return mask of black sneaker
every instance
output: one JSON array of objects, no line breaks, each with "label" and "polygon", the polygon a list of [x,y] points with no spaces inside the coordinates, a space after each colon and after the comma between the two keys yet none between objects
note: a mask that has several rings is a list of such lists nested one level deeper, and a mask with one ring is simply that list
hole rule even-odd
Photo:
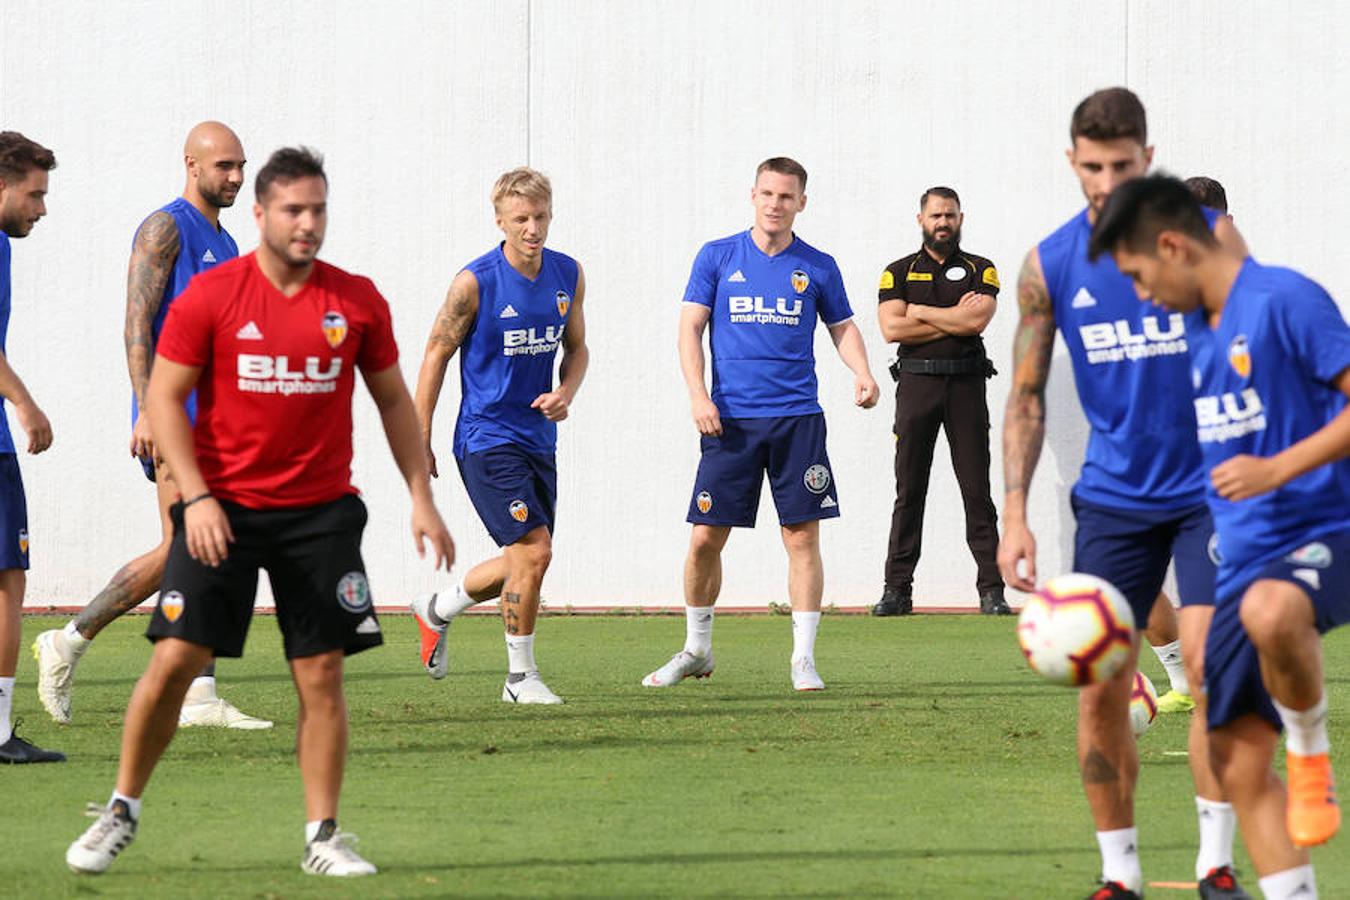
[{"label": "black sneaker", "polygon": [[1213,868],[1198,884],[1198,895],[1205,900],[1251,900],[1251,896],[1238,885],[1232,866],[1225,865],[1220,867]]},{"label": "black sneaker", "polygon": [[910,594],[897,589],[887,588],[883,591],[881,599],[872,607],[871,614],[878,617],[909,615],[913,612],[912,598]]},{"label": "black sneaker", "polygon": [[1098,889],[1088,896],[1087,900],[1142,900],[1141,895],[1128,889],[1121,883],[1117,881],[1104,881]]},{"label": "black sneaker", "polygon": [[17,734],[17,728],[23,723],[19,721],[14,724],[10,738],[4,744],[0,744],[0,764],[18,764],[52,762],[62,762],[67,760],[62,752],[41,749],[21,738]]},{"label": "black sneaker", "polygon": [[985,593],[980,597],[980,612],[985,615],[1011,615],[1012,611],[1005,601],[1003,589],[999,588]]}]

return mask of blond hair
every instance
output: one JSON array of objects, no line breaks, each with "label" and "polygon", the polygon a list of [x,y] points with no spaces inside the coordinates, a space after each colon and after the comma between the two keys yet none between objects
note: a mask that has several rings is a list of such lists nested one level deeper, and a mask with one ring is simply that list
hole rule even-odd
[{"label": "blond hair", "polygon": [[500,176],[494,185],[491,198],[495,210],[500,211],[503,201],[510,196],[518,196],[551,205],[552,194],[551,183],[545,175],[528,167],[518,167],[507,172]]}]

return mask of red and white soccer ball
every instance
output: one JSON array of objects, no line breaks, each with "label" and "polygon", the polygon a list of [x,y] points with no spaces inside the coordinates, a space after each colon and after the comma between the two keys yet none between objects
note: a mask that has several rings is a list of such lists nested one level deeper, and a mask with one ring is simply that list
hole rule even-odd
[{"label": "red and white soccer ball", "polygon": [[1152,681],[1141,672],[1136,671],[1133,683],[1129,711],[1131,726],[1135,736],[1139,737],[1149,730],[1158,713],[1158,695]]},{"label": "red and white soccer ball", "polygon": [[1033,670],[1054,683],[1077,686],[1102,682],[1118,672],[1131,659],[1134,622],[1132,610],[1122,594],[1107,581],[1090,575],[1071,573],[1050,579],[1026,601],[1019,616],[1018,635],[1021,648]]}]

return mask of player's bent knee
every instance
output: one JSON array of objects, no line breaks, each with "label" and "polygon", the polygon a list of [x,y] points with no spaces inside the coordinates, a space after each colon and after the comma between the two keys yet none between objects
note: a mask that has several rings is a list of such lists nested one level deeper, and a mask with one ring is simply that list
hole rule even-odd
[{"label": "player's bent knee", "polygon": [[1307,596],[1295,587],[1283,582],[1266,580],[1256,582],[1244,595],[1240,608],[1240,617],[1244,628],[1255,643],[1280,643],[1313,624],[1312,606]]}]

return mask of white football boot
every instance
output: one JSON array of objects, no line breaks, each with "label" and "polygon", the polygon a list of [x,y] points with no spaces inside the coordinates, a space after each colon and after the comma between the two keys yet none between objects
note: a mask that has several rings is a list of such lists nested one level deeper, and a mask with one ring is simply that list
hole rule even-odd
[{"label": "white football boot", "polygon": [[825,689],[825,684],[818,674],[812,657],[805,657],[798,660],[793,661],[791,665],[791,672],[793,687],[795,691],[819,691]]},{"label": "white football boot", "polygon": [[343,832],[335,832],[324,840],[313,840],[306,845],[301,865],[303,871],[310,874],[345,877],[372,875],[377,873],[377,868],[354,851],[350,845],[358,841],[355,835]]},{"label": "white football boot", "polygon": [[698,656],[686,650],[681,650],[664,665],[643,678],[642,685],[649,687],[670,687],[689,677],[700,679],[709,677],[714,669],[714,658],[710,650],[706,657]]},{"label": "white football boot", "polygon": [[70,724],[71,697],[74,670],[79,658],[69,647],[62,630],[56,629],[39,633],[31,647],[38,669],[38,695],[43,706],[57,723]]},{"label": "white football boot", "polygon": [[526,704],[537,704],[552,705],[561,704],[565,701],[550,690],[537,671],[528,673],[525,678],[512,684],[509,679],[504,684],[501,698],[503,702]]},{"label": "white football boot", "polygon": [[185,701],[180,710],[179,727],[215,727],[242,730],[259,730],[272,728],[274,722],[245,714],[225,699],[219,697],[197,701]]},{"label": "white football boot", "polygon": [[135,838],[138,824],[130,815],[124,803],[116,800],[113,805],[107,807],[92,803],[88,804],[85,814],[98,819],[67,849],[66,862],[71,871],[81,874],[99,874],[107,870],[113,861]]},{"label": "white football boot", "polygon": [[449,619],[439,627],[432,624],[431,610],[434,602],[435,594],[423,594],[410,601],[410,607],[418,627],[420,642],[419,652],[422,664],[431,678],[439,680],[447,676],[448,670],[447,636],[450,623]]}]

